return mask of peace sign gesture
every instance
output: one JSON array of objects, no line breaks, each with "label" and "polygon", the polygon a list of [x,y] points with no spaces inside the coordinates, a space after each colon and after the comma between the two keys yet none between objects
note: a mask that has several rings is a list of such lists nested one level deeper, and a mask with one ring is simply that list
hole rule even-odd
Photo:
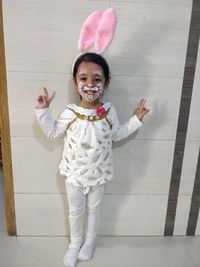
[{"label": "peace sign gesture", "polygon": [[37,104],[36,109],[41,109],[49,107],[49,106],[51,102],[55,96],[56,92],[53,92],[52,96],[49,97],[49,95],[47,90],[44,86],[43,88],[44,92],[44,95],[40,95],[37,99],[38,105]]},{"label": "peace sign gesture", "polygon": [[142,119],[150,110],[145,107],[146,99],[143,99],[138,103],[138,107],[135,114],[136,114],[139,120],[143,120]]}]

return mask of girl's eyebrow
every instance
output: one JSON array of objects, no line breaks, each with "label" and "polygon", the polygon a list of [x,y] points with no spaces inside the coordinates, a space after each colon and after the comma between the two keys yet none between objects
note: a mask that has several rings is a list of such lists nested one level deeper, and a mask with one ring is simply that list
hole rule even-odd
[{"label": "girl's eyebrow", "polygon": [[95,77],[96,76],[102,77],[103,75],[98,73],[94,73]]},{"label": "girl's eyebrow", "polygon": [[[103,77],[103,74],[98,73],[94,73],[92,74],[96,77]],[[87,73],[81,72],[83,73],[78,73],[78,77],[83,76],[87,76]]]},{"label": "girl's eyebrow", "polygon": [[83,73],[78,73],[78,76],[86,76],[88,74],[86,73],[81,72]]},{"label": "girl's eyebrow", "polygon": [[94,72],[93,75],[96,77],[103,77],[103,74]]}]

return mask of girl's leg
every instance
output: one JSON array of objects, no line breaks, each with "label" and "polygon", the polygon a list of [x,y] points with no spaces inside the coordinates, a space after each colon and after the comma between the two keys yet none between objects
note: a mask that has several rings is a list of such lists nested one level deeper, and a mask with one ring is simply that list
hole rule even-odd
[{"label": "girl's leg", "polygon": [[104,194],[104,190],[105,186],[103,185],[97,187],[88,193],[87,200],[87,206],[88,220],[88,224],[85,241],[79,253],[78,258],[80,260],[88,260],[92,258],[94,248],[96,233],[97,228],[98,216],[100,208],[100,205]]},{"label": "girl's leg", "polygon": [[66,187],[68,202],[69,209],[69,213],[70,235],[70,243],[69,248],[63,259],[65,265],[69,267],[73,267],[76,266],[77,259],[80,248],[82,243],[83,235],[83,215],[85,211],[86,205],[86,197],[82,192],[80,188],[73,186],[73,185],[66,182]]}]

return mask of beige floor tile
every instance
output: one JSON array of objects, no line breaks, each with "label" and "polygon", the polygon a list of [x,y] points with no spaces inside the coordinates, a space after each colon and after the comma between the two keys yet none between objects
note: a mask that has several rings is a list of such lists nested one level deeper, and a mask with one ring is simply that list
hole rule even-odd
[{"label": "beige floor tile", "polygon": [[[95,253],[92,261],[78,262],[77,267],[137,267],[197,267],[200,261],[198,249],[200,241],[200,237],[196,237],[192,239],[187,237],[180,238],[174,237],[102,237],[97,239]],[[63,266],[62,259],[67,248],[68,242],[67,238],[63,237],[7,237],[6,234],[1,233],[0,254],[1,267],[6,267],[17,266],[30,267],[34,266],[41,267],[59,267]]]}]

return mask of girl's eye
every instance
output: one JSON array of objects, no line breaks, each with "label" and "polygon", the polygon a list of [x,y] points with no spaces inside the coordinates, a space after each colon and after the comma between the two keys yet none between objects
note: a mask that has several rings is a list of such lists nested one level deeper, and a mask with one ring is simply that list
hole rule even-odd
[{"label": "girl's eye", "polygon": [[81,76],[80,81],[85,82],[87,81],[87,78],[86,77],[82,77]]},{"label": "girl's eye", "polygon": [[103,80],[100,78],[95,78],[95,82],[101,82]]}]

